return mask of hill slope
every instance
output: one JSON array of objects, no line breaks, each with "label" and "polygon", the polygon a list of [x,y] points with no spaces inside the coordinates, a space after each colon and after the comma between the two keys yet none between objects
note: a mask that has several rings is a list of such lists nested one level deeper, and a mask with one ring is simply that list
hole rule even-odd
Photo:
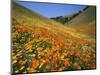
[{"label": "hill slope", "polygon": [[77,34],[78,33],[88,35],[91,37],[89,38],[95,38],[95,33],[96,35],[95,31],[96,32],[95,28],[96,30],[96,7],[92,6],[87,6],[87,7],[82,10],[84,11],[79,11],[79,13],[77,13],[65,16],[60,16],[52,18],[51,19],[61,23],[66,26],[69,27],[74,28]]},{"label": "hill slope", "polygon": [[71,19],[79,14],[80,13],[76,13],[68,15],[64,16],[60,16],[51,18],[50,19],[54,20],[63,24],[68,23]]},{"label": "hill slope", "polygon": [[96,68],[95,63],[96,65],[95,56],[95,40],[89,39],[86,37],[81,37],[84,35],[80,34],[80,36],[78,33],[74,32],[74,30],[63,25],[57,22],[51,20],[45,17],[40,15],[35,12],[28,9],[22,6],[15,3],[13,3],[12,16],[12,57],[13,73],[27,73],[42,72],[61,71],[75,70],[94,69]]},{"label": "hill slope", "polygon": [[95,34],[96,30],[95,32],[96,24],[96,8],[92,6],[88,8],[77,16],[67,23],[66,25],[70,25],[69,26],[77,29],[77,32],[81,32],[91,36],[91,37],[95,38]]},{"label": "hill slope", "polygon": [[96,8],[93,6],[88,7],[84,12],[83,10],[82,14],[81,12],[79,16],[78,14],[78,16],[74,18],[70,21],[69,22],[70,25],[82,25],[82,24],[86,25],[95,20],[96,18]]},{"label": "hill slope", "polygon": [[[25,7],[18,5],[20,4],[13,3],[13,7],[12,10],[13,8],[12,13],[13,20],[15,18],[17,22],[18,22],[24,25],[35,26],[36,23],[36,26],[40,25],[38,26],[42,25],[40,26],[45,25],[43,26],[47,25],[46,26],[51,24],[52,26],[53,22],[54,22],[56,26],[56,23],[58,24],[60,24],[56,22],[52,21],[51,21],[47,18],[35,12],[30,10]],[[25,19],[25,20],[24,21],[24,19]],[[25,21],[26,20],[28,21]]]}]

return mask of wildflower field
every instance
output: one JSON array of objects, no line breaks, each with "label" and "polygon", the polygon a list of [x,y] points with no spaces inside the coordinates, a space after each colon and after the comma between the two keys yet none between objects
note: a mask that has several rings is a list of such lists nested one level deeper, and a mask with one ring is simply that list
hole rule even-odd
[{"label": "wildflower field", "polygon": [[[15,73],[29,73],[46,72],[64,71],[82,70],[95,69],[96,67],[96,40],[94,39],[83,37],[77,33],[71,30],[68,31],[66,27],[57,23],[52,21],[48,21],[43,18],[44,19],[38,18],[37,20],[36,18],[34,23],[32,23],[34,19],[32,20],[33,19],[29,17],[24,14],[23,15],[25,16],[20,17],[22,14],[19,14],[17,11],[17,14],[12,17],[12,38],[12,72]],[[20,6],[16,5],[17,8]],[[18,9],[21,10],[22,10],[22,8]],[[43,19],[44,21],[44,22],[42,21]],[[24,19],[22,18],[24,17]],[[45,22],[46,20],[46,24]],[[37,27],[36,25],[37,23]],[[46,25],[47,24],[49,25]]]},{"label": "wildflower field", "polygon": [[95,56],[96,58],[95,51],[95,42],[93,42],[72,37],[66,39],[66,44],[62,39],[58,39],[47,31],[46,29],[41,28],[37,28],[33,29],[26,26],[14,26],[13,29],[13,34],[12,32],[13,40],[13,44],[12,46],[14,50],[13,49],[12,56],[12,60],[13,68],[16,74],[17,73],[27,73],[40,72],[57,71],[73,70],[90,69],[95,69]]}]

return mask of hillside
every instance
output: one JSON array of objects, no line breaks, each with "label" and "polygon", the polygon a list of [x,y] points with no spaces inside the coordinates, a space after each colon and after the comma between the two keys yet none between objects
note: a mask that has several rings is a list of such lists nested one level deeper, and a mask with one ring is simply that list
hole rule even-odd
[{"label": "hillside", "polygon": [[92,6],[88,8],[77,16],[71,20],[67,23],[66,24],[66,25],[77,29],[77,32],[80,32],[91,36],[91,38],[95,38],[95,33],[96,35],[95,31],[96,33],[95,27],[96,29],[96,20],[95,22],[96,18],[96,8]]},{"label": "hillside", "polygon": [[88,7],[84,12],[83,10],[78,16],[74,18],[70,21],[69,22],[70,25],[82,25],[82,24],[86,25],[95,20],[96,18],[96,8],[93,6]]},{"label": "hillside", "polygon": [[[35,12],[32,11],[30,10],[25,7],[21,6],[15,3],[13,3],[13,8],[12,8],[13,10],[12,10],[12,17],[13,17],[13,19],[15,19],[15,22],[19,22],[19,23],[24,25],[34,26],[35,27],[35,26],[40,26],[41,25],[41,26],[44,25],[45,26],[46,25],[46,26],[51,24],[52,25],[53,23],[55,23],[56,26],[56,23],[57,23],[57,26],[60,23],[54,22],[54,21],[51,21],[49,19]],[[26,22],[25,20],[27,20]],[[37,22],[39,22],[37,23]],[[35,24],[33,25],[33,24]],[[20,17],[20,18],[19,18]],[[25,20],[24,19],[25,19]],[[35,25],[36,24],[36,25]]]},{"label": "hillside", "polygon": [[[69,21],[73,19],[85,11],[90,7],[88,6],[87,6],[82,10],[78,11],[77,13],[73,13],[73,14],[66,15],[55,17],[49,18],[51,19],[61,23],[64,25],[66,25]],[[94,11],[95,11],[95,10],[94,9]],[[85,14],[84,13],[84,15],[85,15]]]},{"label": "hillside", "polygon": [[50,18],[50,19],[54,20],[63,24],[67,23],[72,19],[74,19],[72,18],[76,16],[80,13],[75,13],[73,14],[61,16]]},{"label": "hillside", "polygon": [[68,27],[74,28],[77,33],[88,35],[91,37],[89,38],[95,38],[96,33],[94,32],[96,32],[95,27],[96,29],[96,24],[95,19],[96,21],[96,14],[95,16],[96,12],[96,8],[93,6],[87,6],[87,7],[82,10],[84,11],[78,11],[80,12],[68,15],[55,17],[51,18],[51,19],[63,24],[64,25]]},{"label": "hillside", "polygon": [[88,38],[89,36],[83,34],[77,33],[76,32],[74,28],[70,28],[59,23],[55,21],[49,19],[35,12],[30,10],[27,8],[22,6],[15,3],[13,3],[12,14],[12,73],[23,73],[21,74],[30,73],[42,72],[61,71],[65,71],[76,70],[95,69],[96,67],[96,55],[95,47],[96,49],[95,43],[95,39]]}]

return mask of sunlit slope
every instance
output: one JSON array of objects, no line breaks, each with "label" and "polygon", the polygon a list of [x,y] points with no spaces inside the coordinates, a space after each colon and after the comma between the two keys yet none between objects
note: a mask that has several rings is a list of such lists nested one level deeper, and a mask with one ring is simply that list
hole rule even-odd
[{"label": "sunlit slope", "polygon": [[[34,28],[34,27],[42,27],[45,28],[51,31],[50,32],[53,32],[54,34],[59,34],[59,37],[62,37],[62,35],[64,35],[64,38],[66,36],[68,37],[67,35],[64,35],[66,33],[70,34],[69,36],[71,35],[73,35],[74,37],[88,37],[88,36],[84,35],[81,34],[81,36],[80,36],[80,34],[77,33],[73,31],[75,31],[75,29],[72,28],[70,28],[63,26],[63,25],[55,21],[51,20],[43,16],[42,16],[40,14],[37,14],[36,12],[30,10],[22,6],[15,3],[13,4],[12,17],[13,18],[13,25],[24,25],[24,26],[29,26]],[[64,32],[64,34],[62,32]]]},{"label": "sunlit slope", "polygon": [[[48,26],[48,25],[52,25],[53,23],[55,25],[59,24],[59,23],[49,20],[49,19],[35,12],[28,9],[27,8],[15,3],[13,3],[13,10],[12,10],[12,16],[14,20],[19,23],[20,25],[28,25],[33,27],[35,27],[35,26]],[[55,23],[55,24],[54,23]]]},{"label": "sunlit slope", "polygon": [[92,6],[88,7],[85,11],[82,12],[77,16],[70,21],[69,22],[68,24],[65,24],[71,27],[73,27],[77,29],[77,32],[81,32],[86,34],[92,37],[95,37],[95,34],[96,30],[95,32],[96,24],[96,7]]},{"label": "sunlit slope", "polygon": [[83,11],[76,17],[72,19],[69,23],[71,25],[78,25],[76,24],[80,25],[84,24],[84,25],[88,24],[96,19],[96,8],[93,6],[88,7],[85,11]]},{"label": "sunlit slope", "polygon": [[47,29],[55,33],[56,34],[58,33],[56,32],[60,29],[61,30],[63,30],[63,27],[65,30],[65,27],[59,23],[56,22],[49,19],[45,17],[40,15],[40,14],[35,13],[35,12],[28,9],[22,6],[15,3],[13,5],[13,11],[12,12],[13,16],[12,14],[13,21],[13,25],[20,25],[29,26],[33,28],[36,27],[42,27]]}]

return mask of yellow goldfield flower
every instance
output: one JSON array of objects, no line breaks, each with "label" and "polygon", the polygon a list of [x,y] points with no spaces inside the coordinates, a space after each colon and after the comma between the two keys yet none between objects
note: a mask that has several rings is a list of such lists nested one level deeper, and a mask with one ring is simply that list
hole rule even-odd
[{"label": "yellow goldfield flower", "polygon": [[41,63],[39,67],[40,69],[44,63]]},{"label": "yellow goldfield flower", "polygon": [[28,52],[32,52],[31,48],[29,51],[28,49]]},{"label": "yellow goldfield flower", "polygon": [[44,49],[42,47],[38,47],[40,48],[37,48],[37,50],[41,50],[40,51]]},{"label": "yellow goldfield flower", "polygon": [[26,67],[23,66],[19,69],[22,70]]},{"label": "yellow goldfield flower", "polygon": [[11,63],[13,64],[17,63],[17,60],[15,60]]},{"label": "yellow goldfield flower", "polygon": [[12,58],[13,60],[16,59],[16,56],[13,56]]}]

